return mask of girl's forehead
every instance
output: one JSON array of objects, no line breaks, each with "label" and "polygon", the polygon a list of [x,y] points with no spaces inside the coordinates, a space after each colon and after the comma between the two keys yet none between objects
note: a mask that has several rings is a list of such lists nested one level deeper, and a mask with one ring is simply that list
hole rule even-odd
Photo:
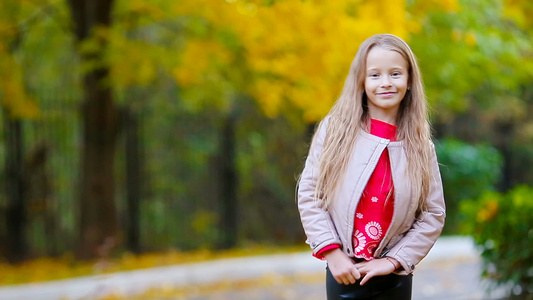
[{"label": "girl's forehead", "polygon": [[391,49],[387,49],[382,47],[377,46],[370,49],[367,54],[366,58],[366,62],[367,68],[378,66],[382,66],[395,65],[403,67],[408,67],[409,63],[408,62],[401,53],[395,50]]}]

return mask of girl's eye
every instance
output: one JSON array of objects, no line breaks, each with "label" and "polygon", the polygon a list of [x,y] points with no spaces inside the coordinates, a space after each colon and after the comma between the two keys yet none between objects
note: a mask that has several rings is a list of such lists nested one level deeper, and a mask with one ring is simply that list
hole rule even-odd
[{"label": "girl's eye", "polygon": [[393,74],[392,72],[392,77],[398,77],[402,74],[398,72],[394,72]]},{"label": "girl's eye", "polygon": [[379,78],[379,74],[375,73],[371,74],[370,73],[370,77],[375,78]]}]

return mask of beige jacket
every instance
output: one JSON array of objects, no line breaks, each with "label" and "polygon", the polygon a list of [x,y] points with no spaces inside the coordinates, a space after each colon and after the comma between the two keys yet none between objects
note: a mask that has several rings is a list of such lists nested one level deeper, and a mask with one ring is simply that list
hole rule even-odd
[{"label": "beige jacket", "polygon": [[326,246],[333,244],[340,244],[343,251],[348,257],[353,257],[352,237],[354,225],[355,212],[364,189],[384,149],[388,148],[394,186],[394,212],[392,222],[385,236],[375,252],[374,257],[389,256],[399,261],[404,268],[398,273],[405,274],[413,273],[415,267],[427,254],[439,236],[444,225],[445,213],[445,205],[439,168],[433,144],[432,144],[432,177],[428,199],[428,209],[416,216],[417,207],[411,202],[411,191],[410,184],[406,175],[406,155],[402,141],[392,141],[375,136],[365,132],[360,133],[353,151],[345,177],[327,212],[316,204],[314,198],[316,182],[319,170],[318,160],[321,153],[326,132],[326,124],[323,125],[311,146],[309,153],[298,187],[298,206],[307,241],[315,254]]}]

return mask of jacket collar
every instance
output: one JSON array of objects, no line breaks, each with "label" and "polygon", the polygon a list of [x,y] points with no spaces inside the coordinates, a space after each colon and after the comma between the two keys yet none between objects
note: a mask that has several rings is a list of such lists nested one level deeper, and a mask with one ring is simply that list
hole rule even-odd
[{"label": "jacket collar", "polygon": [[387,139],[381,138],[377,136],[371,134],[365,131],[361,131],[360,134],[361,137],[371,140],[377,143],[382,143],[386,142],[388,145],[388,147],[403,147],[404,143],[402,140],[398,141],[391,141]]}]

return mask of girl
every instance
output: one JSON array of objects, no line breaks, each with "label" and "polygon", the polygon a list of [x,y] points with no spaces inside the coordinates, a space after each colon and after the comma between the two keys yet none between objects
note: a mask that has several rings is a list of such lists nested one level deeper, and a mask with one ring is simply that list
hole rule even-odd
[{"label": "girl", "polygon": [[416,59],[409,46],[398,37],[388,34],[379,34],[371,37],[362,43],[353,61],[341,95],[315,133],[298,187],[298,205],[302,223],[314,256],[327,260],[326,290],[328,299],[411,299],[412,273],[418,263],[429,251],[442,231],[445,217],[445,206],[439,169],[433,144],[430,139],[430,128],[426,111],[426,101],[420,72]]}]

